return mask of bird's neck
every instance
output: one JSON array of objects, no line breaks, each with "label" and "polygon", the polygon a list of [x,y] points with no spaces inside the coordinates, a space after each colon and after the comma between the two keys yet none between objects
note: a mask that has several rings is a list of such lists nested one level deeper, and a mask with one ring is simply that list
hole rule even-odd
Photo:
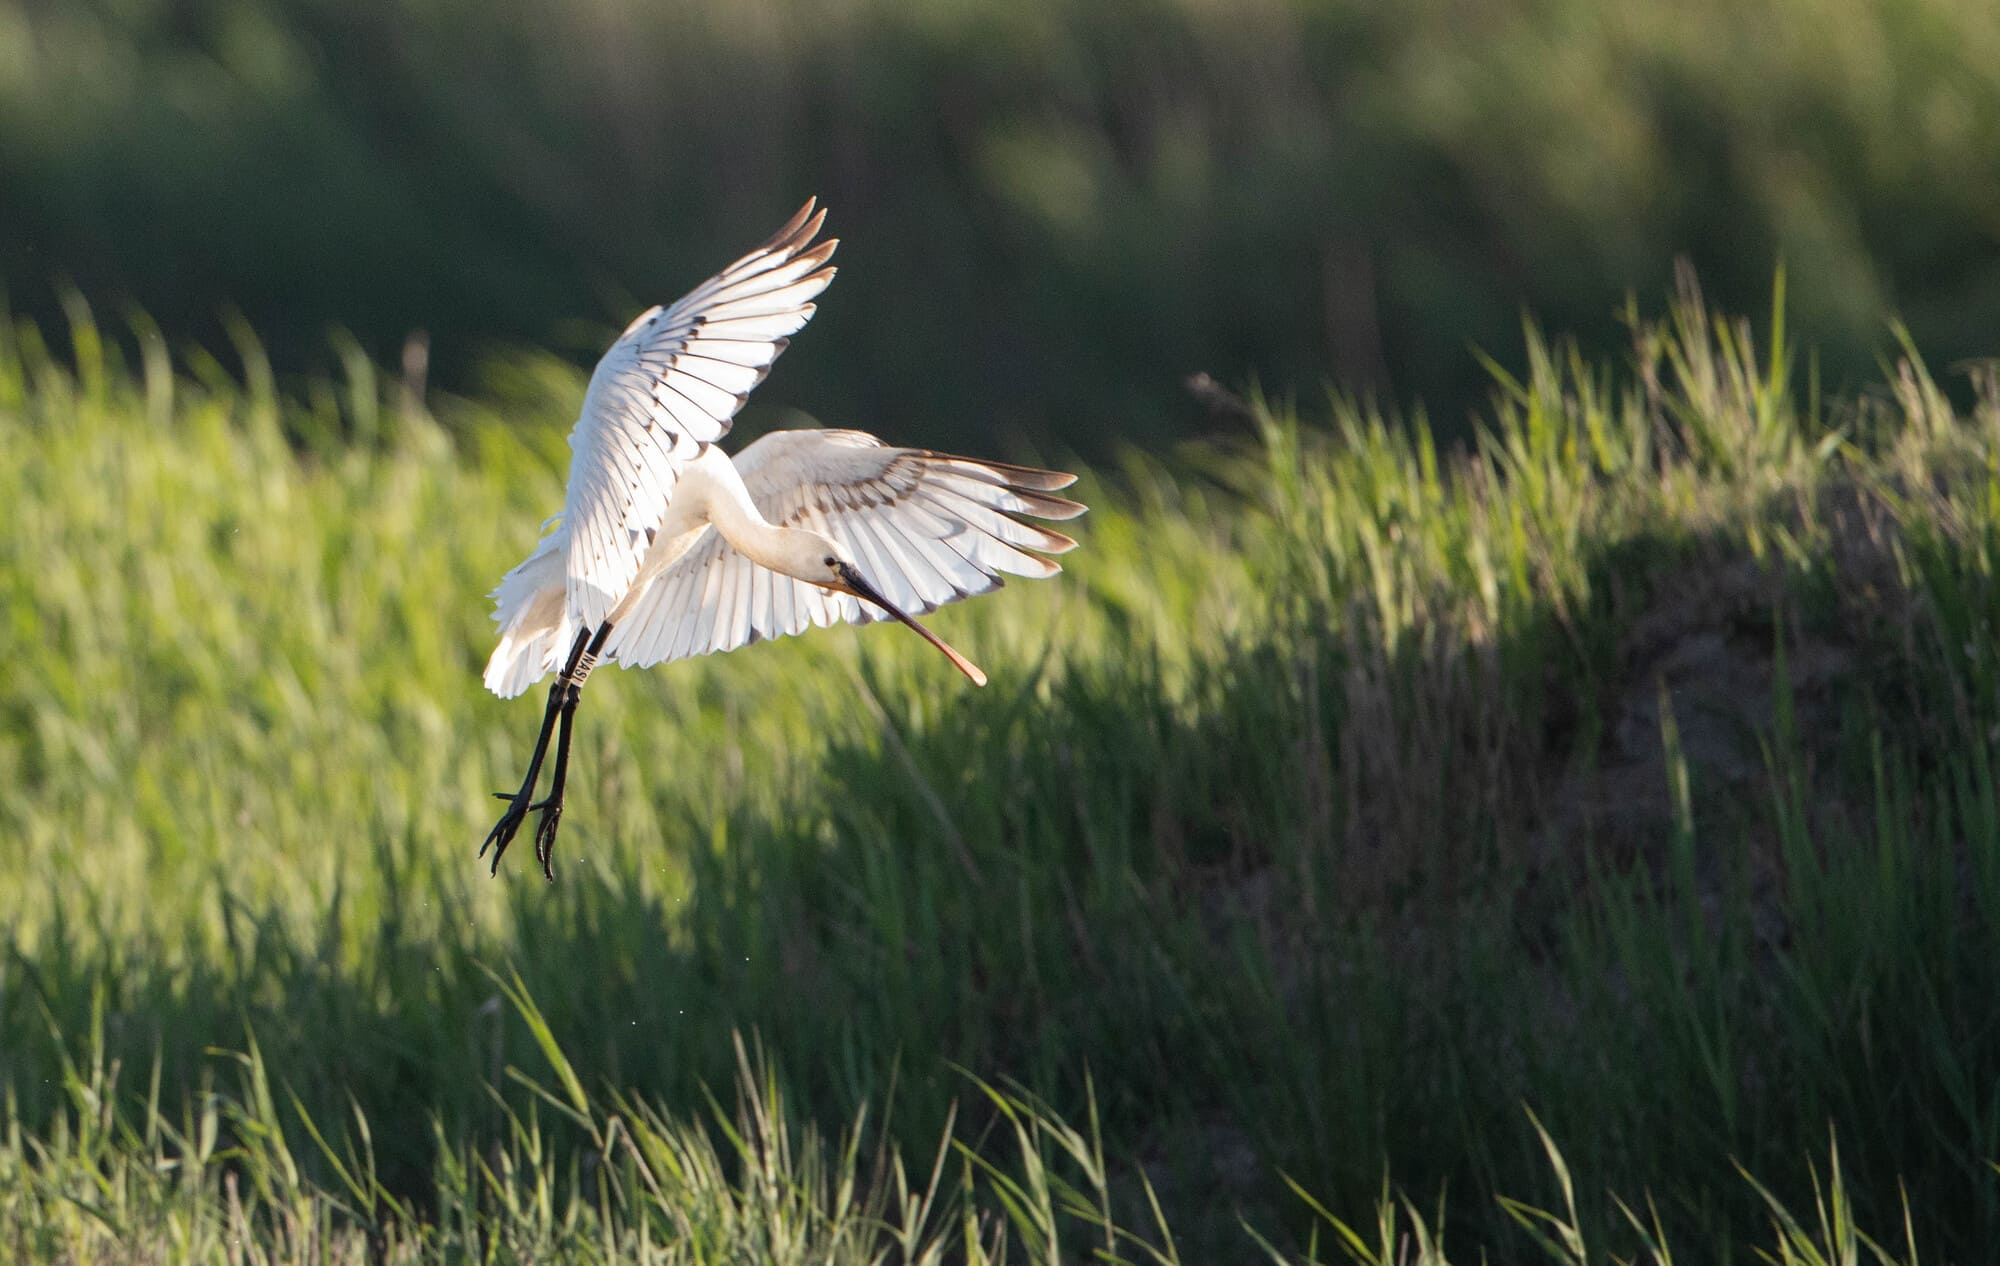
[{"label": "bird's neck", "polygon": [[729,544],[757,565],[788,575],[798,575],[796,530],[770,523],[756,506],[733,465],[725,460],[710,468],[710,486],[706,500],[710,522]]}]

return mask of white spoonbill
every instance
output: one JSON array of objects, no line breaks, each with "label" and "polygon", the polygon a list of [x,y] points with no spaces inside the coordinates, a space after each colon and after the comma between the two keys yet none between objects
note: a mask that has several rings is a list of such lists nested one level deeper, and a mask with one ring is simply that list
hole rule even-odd
[{"label": "white spoonbill", "polygon": [[[573,718],[585,680],[601,659],[635,669],[834,624],[895,619],[922,635],[977,685],[984,673],[913,618],[947,603],[1000,587],[1001,573],[1046,578],[1061,569],[1045,556],[1073,549],[1074,540],[1016,517],[1069,520],[1086,507],[1051,494],[1075,481],[1069,474],[890,446],[856,430],[802,430],[771,433],[730,458],[717,446],[741,405],[815,309],[812,300],[830,283],[835,239],[813,244],[826,214],[810,199],[773,237],[671,305],[640,314],[597,364],[569,442],[573,452],[560,525],[492,593],[501,638],[485,670],[484,683],[501,697],[516,697],[551,671],[558,672],[524,780],[482,845],[493,850],[492,871],[530,811],[542,810],[535,846],[547,878],[562,809]],[[541,767],[559,721],[549,796],[533,801]]]}]

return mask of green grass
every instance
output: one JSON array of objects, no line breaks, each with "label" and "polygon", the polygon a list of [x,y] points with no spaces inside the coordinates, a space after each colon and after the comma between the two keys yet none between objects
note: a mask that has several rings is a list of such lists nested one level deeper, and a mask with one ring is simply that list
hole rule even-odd
[{"label": "green grass", "polygon": [[[357,1106],[332,1139],[293,1096],[282,1110],[257,1045],[232,1056],[235,1086],[205,1093],[178,1121],[161,1111],[157,1070],[142,1101],[121,1093],[118,1062],[105,1063],[102,1030],[92,1028],[84,1064],[63,1063],[67,1105],[41,1140],[12,1129],[0,1146],[0,1239],[20,1262],[539,1262],[913,1264],[1090,1261],[1178,1266],[1186,1259],[1148,1178],[1138,1179],[1148,1221],[1137,1227],[1119,1222],[1113,1179],[1093,1107],[1087,1129],[1073,1126],[1031,1095],[977,1083],[975,1099],[993,1112],[998,1138],[977,1149],[948,1122],[935,1150],[915,1169],[870,1126],[865,1106],[834,1140],[794,1121],[769,1066],[738,1042],[734,1108],[711,1099],[702,1119],[682,1122],[629,1095],[589,1093],[518,979],[499,985],[548,1060],[545,1078],[510,1067],[506,1076],[530,1101],[523,1111],[500,1105],[497,1136],[483,1149],[440,1138],[429,1209],[383,1184],[367,1117]],[[1287,1251],[1246,1223],[1239,1237],[1245,1259],[1297,1266],[1339,1261],[1364,1266],[1448,1266],[1443,1219],[1385,1191],[1374,1204],[1372,1224],[1351,1225],[1293,1182],[1292,1190],[1313,1220],[1302,1251]],[[1803,1221],[1746,1172],[1743,1181],[1765,1201],[1776,1259],[1797,1266],[1916,1265],[1909,1225],[1898,1255],[1857,1227],[1836,1146],[1823,1183],[1817,1168]],[[1592,1261],[1565,1158],[1535,1121],[1561,1203],[1556,1212],[1503,1196],[1498,1204],[1550,1261],[1575,1266]],[[1622,1218],[1653,1266],[1672,1266],[1672,1248],[1658,1211],[1617,1202]],[[581,1155],[563,1163],[543,1119],[572,1127]]]},{"label": "green grass", "polygon": [[[609,1257],[788,1261],[783,1234],[867,1261],[948,1138],[939,1203],[908,1251],[962,1261],[1004,1228],[1016,1260],[1045,1260],[1052,1207],[1070,1259],[1175,1240],[1186,1261],[1268,1261],[1239,1218],[1291,1259],[1340,1260],[1339,1235],[1288,1182],[1400,1260],[1397,1236],[1444,1234],[1456,1261],[1538,1252],[1516,1215],[1598,1260],[1742,1260],[1792,1234],[1773,1209],[1826,1210],[1825,1246],[1859,1223],[1903,1256],[1937,1260],[1974,1260],[1999,1231],[2000,796],[1996,791],[2000,395],[1957,412],[1913,358],[1861,397],[1824,400],[1778,330],[1713,319],[1690,291],[1614,366],[1533,334],[1475,449],[1456,452],[1341,399],[1303,413],[1258,408],[1261,439],[1100,471],[1069,573],[940,614],[938,626],[993,674],[982,693],[894,629],[841,630],[654,672],[595,678],[583,713],[555,886],[512,863],[496,882],[472,858],[539,714],[481,691],[487,591],[558,503],[574,373],[523,361],[506,399],[402,401],[365,364],[282,400],[247,334],[238,371],[199,358],[178,376],[143,321],[121,355],[78,307],[68,369],[23,325],[0,340],[1,655],[0,1063],[22,1256],[113,1257],[119,1235],[200,1260],[241,1230],[284,1259],[394,1223],[398,1254]],[[743,1075],[747,1120],[708,1105]]]}]

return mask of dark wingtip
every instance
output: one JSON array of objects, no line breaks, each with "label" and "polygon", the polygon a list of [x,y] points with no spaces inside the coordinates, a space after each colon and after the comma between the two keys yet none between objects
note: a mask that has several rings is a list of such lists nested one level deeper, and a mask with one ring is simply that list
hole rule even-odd
[{"label": "dark wingtip", "polygon": [[808,198],[794,215],[756,250],[752,255],[796,251],[802,248],[818,234],[826,219],[827,209],[818,206],[817,196]]},{"label": "dark wingtip", "polygon": [[804,203],[763,245],[763,249],[774,250],[792,238],[813,214],[817,203],[817,196],[809,196]]}]

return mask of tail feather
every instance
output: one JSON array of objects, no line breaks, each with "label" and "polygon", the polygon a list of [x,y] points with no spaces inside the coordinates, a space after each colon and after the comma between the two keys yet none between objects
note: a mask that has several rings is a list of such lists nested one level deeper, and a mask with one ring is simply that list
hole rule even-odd
[{"label": "tail feather", "polygon": [[502,635],[485,669],[484,684],[503,699],[518,696],[556,667],[565,648],[566,616],[565,585],[566,531],[559,531],[544,539],[527,559],[506,574],[491,595],[495,601],[494,619]]}]

